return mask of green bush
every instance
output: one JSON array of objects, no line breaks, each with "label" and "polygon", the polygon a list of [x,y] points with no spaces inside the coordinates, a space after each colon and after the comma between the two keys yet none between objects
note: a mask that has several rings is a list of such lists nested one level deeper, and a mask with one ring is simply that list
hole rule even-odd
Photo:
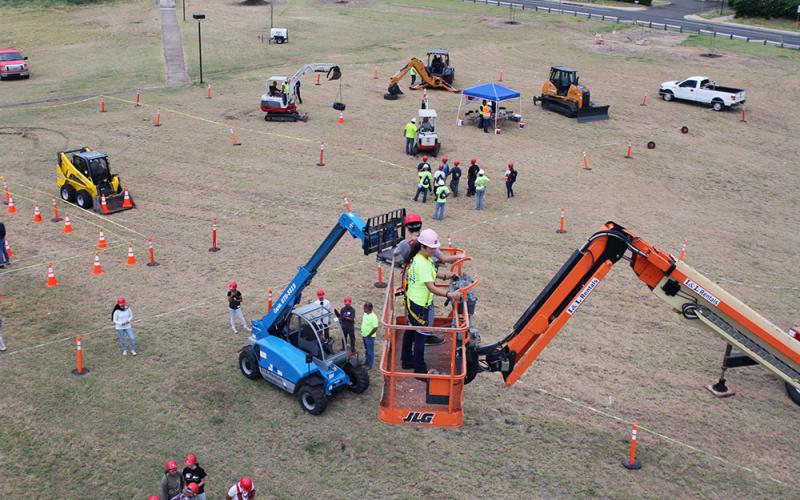
[{"label": "green bush", "polygon": [[799,0],[730,0],[730,5],[736,12],[737,17],[785,18],[794,19],[797,11],[797,7],[800,2]]}]

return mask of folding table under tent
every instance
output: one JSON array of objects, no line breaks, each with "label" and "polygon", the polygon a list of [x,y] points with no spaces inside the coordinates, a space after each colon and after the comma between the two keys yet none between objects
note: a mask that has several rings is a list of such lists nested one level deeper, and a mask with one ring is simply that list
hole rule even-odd
[{"label": "folding table under tent", "polygon": [[520,116],[522,112],[522,107],[521,94],[498,83],[487,83],[463,90],[457,116],[457,126],[461,116],[461,109],[464,102],[464,96],[476,99],[482,99],[496,103],[494,121],[494,129],[497,130],[497,119],[499,108],[499,103],[514,99],[518,99],[520,108]]}]

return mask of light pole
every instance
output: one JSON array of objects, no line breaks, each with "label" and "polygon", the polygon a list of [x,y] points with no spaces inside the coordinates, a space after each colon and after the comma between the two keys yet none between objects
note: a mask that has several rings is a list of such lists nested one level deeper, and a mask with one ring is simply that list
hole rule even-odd
[{"label": "light pole", "polygon": [[194,13],[192,17],[198,21],[198,40],[199,56],[200,78],[200,83],[203,84],[202,54],[201,24],[201,22],[206,16],[202,13]]},{"label": "light pole", "polygon": [[725,0],[721,0],[720,5],[720,16],[724,15],[723,14],[724,7],[725,3]]},{"label": "light pole", "polygon": [[182,0],[182,5],[183,19],[184,23],[186,20],[186,13],[185,0]]}]

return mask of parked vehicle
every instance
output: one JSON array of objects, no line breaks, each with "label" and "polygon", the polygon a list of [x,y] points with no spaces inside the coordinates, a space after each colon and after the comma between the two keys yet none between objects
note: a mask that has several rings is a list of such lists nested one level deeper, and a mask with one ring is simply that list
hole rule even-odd
[{"label": "parked vehicle", "polygon": [[720,111],[728,107],[734,107],[746,102],[746,93],[744,89],[720,86],[706,76],[694,76],[681,81],[669,81],[662,83],[659,92],[663,100],[668,101],[675,99],[697,102],[710,105],[713,110]]},{"label": "parked vehicle", "polygon": [[12,48],[2,48],[0,51],[0,80],[16,77],[17,78],[28,78],[30,77],[28,62],[27,63],[28,57],[24,57],[18,49]]}]

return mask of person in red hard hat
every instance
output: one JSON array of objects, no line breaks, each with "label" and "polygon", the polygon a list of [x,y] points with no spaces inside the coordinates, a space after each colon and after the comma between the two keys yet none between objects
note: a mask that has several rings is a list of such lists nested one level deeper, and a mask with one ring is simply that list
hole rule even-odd
[{"label": "person in red hard hat", "polygon": [[473,156],[470,160],[470,166],[468,167],[467,178],[468,185],[467,190],[466,196],[468,197],[475,196],[476,192],[475,184],[480,168],[477,163],[477,158]]},{"label": "person in red hard hat", "polygon": [[517,172],[514,167],[514,162],[508,162],[508,167],[504,175],[505,179],[506,186],[507,192],[507,198],[514,197],[513,185],[517,178]]},{"label": "person in red hard hat", "polygon": [[112,316],[122,349],[122,355],[126,356],[128,352],[126,345],[126,336],[128,341],[128,345],[133,356],[137,355],[135,348],[135,338],[131,327],[132,317],[132,310],[127,305],[125,297],[119,297],[112,311]]},{"label": "person in red hard hat", "polygon": [[199,486],[195,483],[189,483],[181,492],[170,500],[195,500],[198,498]]},{"label": "person in red hard hat", "polygon": [[229,290],[227,295],[229,306],[230,323],[233,333],[237,335],[238,331],[236,328],[235,320],[238,318],[243,327],[248,331],[252,329],[248,326],[243,314],[241,306],[242,302],[242,295],[238,288],[236,281],[231,281],[228,286]]},{"label": "person in red hard hat", "polygon": [[450,189],[452,192],[454,197],[459,197],[459,184],[462,173],[459,160],[455,160],[453,168],[449,171],[450,179]]},{"label": "person in red hard hat", "polygon": [[251,478],[247,477],[243,477],[229,489],[226,496],[226,500],[253,500],[255,497],[256,491]]},{"label": "person in red hard hat", "polygon": [[174,460],[168,460],[166,463],[164,476],[160,483],[160,496],[161,500],[170,500],[181,493],[184,487],[183,477],[178,473],[178,463]]},{"label": "person in red hard hat", "polygon": [[356,312],[352,305],[352,296],[345,296],[343,300],[344,305],[341,310],[337,315],[340,321],[343,334],[347,340],[351,357],[356,355],[355,338],[355,328]]},{"label": "person in red hard hat", "polygon": [[320,312],[319,320],[317,322],[317,327],[322,330],[323,337],[325,341],[328,341],[330,337],[330,315],[332,311],[331,304],[329,300],[325,298],[326,294],[323,288],[317,291],[318,304],[324,310]]},{"label": "person in red hard hat", "polygon": [[203,468],[199,465],[197,457],[195,454],[191,453],[186,456],[184,463],[185,467],[182,473],[184,481],[187,486],[196,486],[195,497],[199,500],[206,500],[204,489],[206,481],[206,474]]}]

